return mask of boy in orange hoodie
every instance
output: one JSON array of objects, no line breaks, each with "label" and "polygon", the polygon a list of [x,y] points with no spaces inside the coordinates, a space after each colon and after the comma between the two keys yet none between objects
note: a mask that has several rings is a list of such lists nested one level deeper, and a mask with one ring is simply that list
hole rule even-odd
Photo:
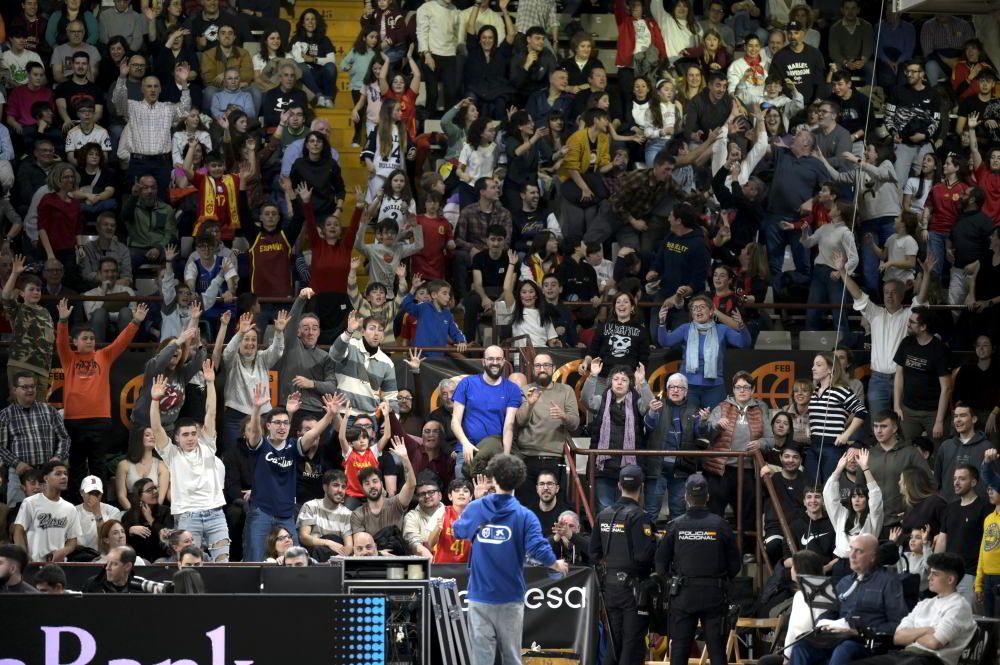
[{"label": "boy in orange hoodie", "polygon": [[78,487],[81,480],[88,475],[95,475],[108,486],[109,478],[104,458],[112,439],[110,380],[111,366],[133,340],[148,312],[148,307],[143,303],[137,305],[131,322],[110,345],[96,351],[96,336],[93,328],[85,324],[77,327],[73,332],[74,350],[70,345],[69,319],[73,309],[65,298],[58,303],[59,322],[57,327],[56,348],[64,375],[63,396],[65,425],[71,440],[69,459],[70,475],[69,487]]}]

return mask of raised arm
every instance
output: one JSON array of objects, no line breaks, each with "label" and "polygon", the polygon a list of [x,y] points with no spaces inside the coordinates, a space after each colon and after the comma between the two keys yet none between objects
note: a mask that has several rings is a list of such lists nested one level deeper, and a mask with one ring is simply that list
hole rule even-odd
[{"label": "raised arm", "polygon": [[394,444],[392,449],[399,459],[403,466],[405,477],[405,481],[403,486],[397,494],[396,499],[401,506],[408,506],[412,500],[416,484],[415,473],[412,466],[404,440],[400,437],[394,437]]},{"label": "raised arm", "polygon": [[171,444],[168,436],[162,425],[159,403],[160,399],[166,394],[168,383],[167,379],[165,375],[156,376],[150,389],[151,400],[150,407],[150,427],[153,431],[155,443],[155,448],[162,458],[166,458],[167,453]]},{"label": "raised arm", "polygon": [[2,290],[2,300],[14,300],[15,296],[15,289],[16,283],[21,274],[25,271],[26,267],[25,258],[21,255],[14,255],[11,273]]},{"label": "raised arm", "polygon": [[204,359],[202,366],[202,371],[206,385],[206,405],[205,416],[201,431],[206,439],[214,440],[217,433],[216,427],[217,405],[217,391],[215,383],[215,369],[210,359]]},{"label": "raised arm", "polygon": [[978,169],[983,160],[978,145],[978,140],[976,134],[976,129],[980,122],[980,117],[978,113],[974,112],[969,115],[968,121],[969,133],[969,145],[974,170]]}]

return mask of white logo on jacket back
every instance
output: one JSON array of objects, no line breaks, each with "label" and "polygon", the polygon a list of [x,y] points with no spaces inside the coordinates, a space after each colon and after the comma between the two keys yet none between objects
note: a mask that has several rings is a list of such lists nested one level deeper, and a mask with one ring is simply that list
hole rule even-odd
[{"label": "white logo on jacket back", "polygon": [[501,544],[510,540],[513,535],[509,526],[487,524],[480,529],[478,537],[478,542],[493,544]]}]

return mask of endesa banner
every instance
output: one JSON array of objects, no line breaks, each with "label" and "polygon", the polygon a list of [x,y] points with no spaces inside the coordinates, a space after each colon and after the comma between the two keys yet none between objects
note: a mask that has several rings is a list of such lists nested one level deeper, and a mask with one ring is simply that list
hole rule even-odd
[{"label": "endesa banner", "polygon": [[[526,650],[536,646],[542,651],[568,649],[579,655],[581,664],[596,662],[599,591],[596,573],[592,568],[573,567],[565,578],[544,567],[525,567],[524,572],[528,586],[524,599],[524,620],[522,646]],[[436,577],[456,579],[463,608],[467,610],[465,598],[468,581],[468,569],[464,564],[433,565],[432,574]]]},{"label": "endesa banner", "polygon": [[298,595],[174,595],[114,594],[77,596],[7,595],[0,597],[0,610],[3,614],[0,644],[0,665],[285,665],[291,661],[298,665],[383,665],[385,661],[385,597]]}]

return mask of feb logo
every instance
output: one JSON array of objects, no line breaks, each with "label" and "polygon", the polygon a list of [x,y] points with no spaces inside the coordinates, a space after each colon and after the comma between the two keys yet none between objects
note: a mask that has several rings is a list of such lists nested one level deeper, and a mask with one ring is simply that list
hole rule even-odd
[{"label": "feb logo", "polygon": [[485,525],[480,530],[478,540],[483,543],[494,544],[501,544],[510,540],[512,535],[510,527],[500,525]]},{"label": "feb logo", "polygon": [[752,372],[756,388],[755,397],[768,403],[773,409],[788,401],[795,378],[795,362],[782,360],[760,366]]}]

